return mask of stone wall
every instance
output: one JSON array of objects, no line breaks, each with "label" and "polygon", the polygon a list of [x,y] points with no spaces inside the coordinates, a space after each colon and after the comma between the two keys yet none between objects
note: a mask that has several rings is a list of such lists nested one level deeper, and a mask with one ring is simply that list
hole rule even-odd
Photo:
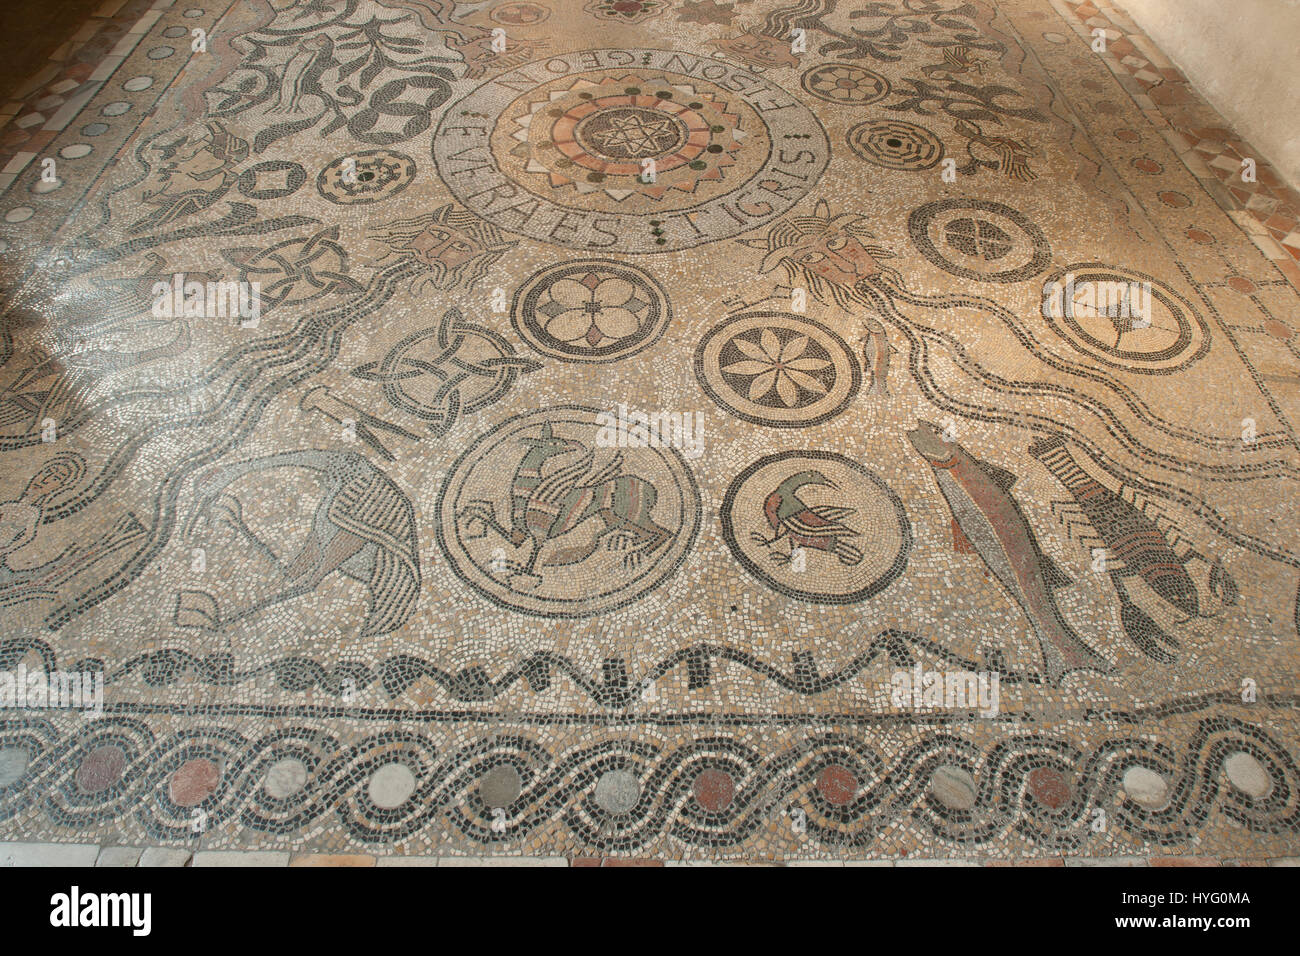
[{"label": "stone wall", "polygon": [[1118,0],[1120,4],[1211,103],[1270,161],[1294,184],[1300,183],[1300,50],[1300,0]]}]

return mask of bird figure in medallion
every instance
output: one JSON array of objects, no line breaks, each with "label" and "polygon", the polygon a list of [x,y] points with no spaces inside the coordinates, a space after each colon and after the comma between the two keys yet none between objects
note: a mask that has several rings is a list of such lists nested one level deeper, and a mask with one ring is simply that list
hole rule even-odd
[{"label": "bird figure in medallion", "polygon": [[[854,566],[862,560],[863,552],[847,540],[861,534],[842,521],[856,512],[853,508],[828,504],[807,504],[799,495],[801,488],[816,486],[838,489],[837,485],[817,470],[800,471],[787,478],[764,499],[764,517],[775,535],[769,539],[758,533],[751,533],[752,540],[769,548],[772,560],[779,564],[790,563],[797,548],[811,549],[834,555],[844,566]],[[775,550],[775,546],[784,539],[789,543],[790,553]]]}]

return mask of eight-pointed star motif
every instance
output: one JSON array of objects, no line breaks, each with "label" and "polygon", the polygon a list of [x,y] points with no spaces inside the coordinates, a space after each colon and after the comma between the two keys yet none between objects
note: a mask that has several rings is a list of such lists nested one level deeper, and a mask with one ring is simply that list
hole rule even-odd
[{"label": "eight-pointed star motif", "polygon": [[677,131],[669,117],[651,118],[638,113],[610,118],[608,127],[591,133],[592,137],[603,149],[621,151],[637,157],[652,156],[664,151],[678,140]]},{"label": "eight-pointed star motif", "polygon": [[788,339],[783,346],[771,329],[763,329],[758,343],[739,337],[732,340],[733,344],[750,358],[722,368],[723,373],[752,376],[748,393],[749,400],[758,401],[775,388],[780,399],[788,407],[794,407],[799,400],[799,389],[825,395],[827,389],[819,380],[808,374],[829,367],[830,361],[803,356],[810,339],[807,335],[798,335]]}]

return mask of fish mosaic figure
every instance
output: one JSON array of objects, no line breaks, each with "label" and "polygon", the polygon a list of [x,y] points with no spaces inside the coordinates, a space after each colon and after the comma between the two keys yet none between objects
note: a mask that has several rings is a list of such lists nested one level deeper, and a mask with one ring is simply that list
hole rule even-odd
[{"label": "fish mosaic figure", "polygon": [[918,453],[931,467],[938,485],[963,536],[1024,611],[1042,649],[1045,676],[1050,684],[1058,685],[1066,673],[1077,670],[1111,671],[1110,663],[1084,643],[1062,615],[1053,593],[1072,582],[1042,550],[1029,522],[1009,492],[1018,477],[1009,472],[971,456],[959,443],[950,440],[932,423],[922,421],[906,435]]},{"label": "fish mosaic figure", "polygon": [[898,351],[889,342],[884,326],[877,320],[869,317],[864,324],[865,336],[863,342],[864,363],[869,375],[870,382],[867,392],[868,396],[889,395],[887,380],[891,353]]}]

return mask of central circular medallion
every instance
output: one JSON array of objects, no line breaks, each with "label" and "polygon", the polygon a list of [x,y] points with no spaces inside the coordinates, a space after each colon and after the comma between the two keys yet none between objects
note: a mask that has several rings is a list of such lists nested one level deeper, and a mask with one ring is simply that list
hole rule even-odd
[{"label": "central circular medallion", "polygon": [[715,93],[698,89],[674,87],[666,75],[621,74],[594,82],[584,77],[567,89],[550,89],[545,99],[529,99],[527,113],[512,116],[516,128],[528,128],[523,147],[502,140],[495,144],[513,158],[527,158],[523,173],[544,174],[546,184],[560,195],[580,201],[586,208],[650,209],[664,212],[708,197],[728,181],[722,171],[754,164],[758,157],[753,145],[741,150],[743,109],[733,112]]},{"label": "central circular medallion", "polygon": [[437,171],[450,190],[469,210],[503,229],[562,246],[628,254],[671,251],[725,239],[764,225],[788,211],[816,185],[830,158],[825,131],[803,103],[770,81],[734,65],[711,58],[657,50],[594,50],[554,57],[520,67],[484,83],[446,112],[432,142]]}]

